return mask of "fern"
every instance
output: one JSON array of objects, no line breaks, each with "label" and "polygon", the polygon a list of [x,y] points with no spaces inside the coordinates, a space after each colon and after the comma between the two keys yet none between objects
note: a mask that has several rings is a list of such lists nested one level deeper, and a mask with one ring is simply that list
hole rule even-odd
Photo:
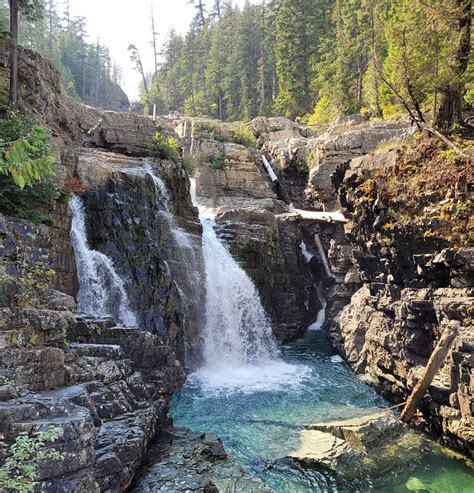
[{"label": "fern", "polygon": [[46,178],[55,174],[54,164],[55,160],[54,156],[50,153],[48,146],[48,142],[50,135],[47,129],[37,126],[30,126],[18,117],[11,115],[2,122],[0,129],[0,174],[11,177],[14,183],[22,190],[26,187],[31,187],[35,184],[41,182]]}]

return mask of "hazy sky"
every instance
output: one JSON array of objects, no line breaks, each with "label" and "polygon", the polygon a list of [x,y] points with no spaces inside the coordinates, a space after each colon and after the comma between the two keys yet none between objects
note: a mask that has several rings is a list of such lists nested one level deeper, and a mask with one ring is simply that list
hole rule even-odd
[{"label": "hazy sky", "polygon": [[[122,86],[131,99],[136,98],[140,78],[130,61],[127,46],[132,43],[139,48],[146,71],[151,72],[153,68],[153,53],[151,45],[151,36],[150,13],[152,2],[155,16],[155,27],[159,35],[159,42],[162,43],[166,34],[172,28],[181,33],[185,32],[196,11],[188,0],[70,0],[71,15],[86,16],[89,36],[89,42],[94,42],[98,36],[100,43],[109,47],[111,55],[123,70],[123,77]],[[246,0],[234,0],[235,4],[244,5]],[[207,0],[206,3],[210,9],[214,0]],[[61,5],[61,0],[56,3]]]}]

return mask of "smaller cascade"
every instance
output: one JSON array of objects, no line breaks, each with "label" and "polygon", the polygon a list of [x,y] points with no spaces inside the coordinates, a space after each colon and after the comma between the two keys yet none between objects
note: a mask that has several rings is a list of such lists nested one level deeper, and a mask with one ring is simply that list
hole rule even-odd
[{"label": "smaller cascade", "polygon": [[[326,300],[323,295],[322,290],[321,282],[318,282],[313,278],[318,301],[320,302],[321,308],[318,313],[316,321],[311,324],[308,328],[309,331],[316,331],[321,329],[325,321],[326,313],[326,308],[327,304]],[[303,256],[305,260],[305,263],[309,263],[314,256],[308,250],[306,245],[303,240],[300,244],[300,248]]]},{"label": "smaller cascade", "polygon": [[129,327],[137,326],[137,317],[130,308],[130,304],[123,281],[115,270],[112,260],[102,253],[89,247],[86,231],[85,210],[83,202],[76,196],[71,199],[70,206],[72,213],[71,242],[74,249],[80,287],[78,295],[78,313],[85,316],[94,318],[111,317],[117,322]]},{"label": "smaller cascade", "polygon": [[[170,230],[177,248],[179,262],[185,262],[189,265],[196,265],[197,261],[195,251],[194,240],[193,235],[176,225],[175,218],[171,210],[169,194],[166,186],[163,180],[155,174],[151,165],[147,162],[142,169],[152,178],[157,196],[161,198],[161,202],[163,209],[162,213],[166,216],[169,224]],[[194,290],[200,289],[201,279],[196,269],[191,273],[190,278]]]}]

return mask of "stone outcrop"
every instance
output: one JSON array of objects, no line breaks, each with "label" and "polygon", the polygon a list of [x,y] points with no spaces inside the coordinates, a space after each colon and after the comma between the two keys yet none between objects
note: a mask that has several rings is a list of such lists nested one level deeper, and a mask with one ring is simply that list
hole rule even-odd
[{"label": "stone outcrop", "polygon": [[[198,355],[200,342],[198,331],[200,325],[204,293],[195,276],[203,277],[200,226],[196,211],[190,202],[188,178],[180,165],[171,161],[133,159],[110,153],[83,151],[78,153],[77,172],[87,189],[83,195],[87,216],[88,239],[90,246],[111,258],[118,273],[124,279],[132,310],[139,315],[140,326],[163,337],[166,342],[176,349],[177,353],[183,360],[187,344],[191,354]],[[163,191],[153,182],[152,171],[167,185]],[[145,165],[150,167],[148,172]]]},{"label": "stone outcrop", "polygon": [[[285,121],[272,123],[272,119],[254,119],[254,130],[263,145],[263,149],[271,159],[275,169],[293,202],[299,207],[313,209],[336,210],[340,208],[333,182],[332,176],[339,167],[351,160],[368,153],[380,146],[396,146],[410,137],[413,131],[407,122],[369,122],[359,115],[349,117],[341,117],[332,124],[321,134],[317,136],[292,122]],[[273,126],[275,130],[270,133],[267,129]]]},{"label": "stone outcrop", "polygon": [[413,470],[413,463],[422,459],[424,453],[438,448],[412,431],[389,411],[378,411],[374,413],[344,421],[326,422],[309,425],[300,433],[300,448],[288,454],[288,459],[295,461],[305,469],[314,469],[323,472],[328,470],[337,473],[339,486],[345,491],[367,487],[367,477],[369,477],[373,486],[381,479],[388,474],[396,475]]},{"label": "stone outcrop", "polygon": [[66,332],[67,344],[62,343],[61,347],[33,347],[29,349],[14,348],[0,352],[0,430],[2,435],[1,460],[8,454],[5,445],[12,442],[22,432],[28,433],[56,429],[58,437],[48,446],[60,453],[60,458],[44,460],[37,471],[38,491],[52,492],[63,491],[93,492],[104,491],[122,491],[128,486],[146,451],[147,444],[156,433],[169,427],[169,421],[166,416],[170,397],[183,380],[184,373],[174,358],[173,352],[158,336],[132,329],[115,327],[112,321],[96,322],[90,325],[75,319]]},{"label": "stone outcrop", "polygon": [[460,332],[446,364],[433,383],[422,407],[424,426],[442,437],[445,444],[469,454],[473,438],[472,391],[472,314],[467,307],[472,306],[472,251],[465,250],[440,249],[436,242],[418,237],[414,229],[396,230],[393,235],[383,229],[388,204],[358,196],[354,192],[357,186],[379,170],[388,169],[396,164],[400,144],[407,141],[414,130],[405,122],[367,122],[361,117],[344,117],[333,123],[320,135],[305,135],[296,124],[280,122],[272,127],[267,119],[256,119],[254,130],[283,186],[296,206],[303,208],[332,210],[341,208],[352,221],[344,228],[338,225],[318,225],[302,221],[301,228],[306,245],[311,254],[315,252],[312,236],[318,233],[329,261],[332,277],[324,279],[324,294],[327,300],[326,319],[332,341],[354,370],[360,373],[386,397],[397,403],[405,400],[416,381],[446,323],[450,320],[460,320],[463,328]]},{"label": "stone outcrop", "polygon": [[181,492],[186,493],[190,491],[209,493],[245,493],[249,492],[258,493],[271,493],[261,481],[248,475],[237,462],[229,457],[225,451],[222,442],[213,434],[204,434],[193,433],[188,430],[175,430],[167,437],[168,443],[161,443],[156,446],[160,449],[156,458],[152,449],[146,466],[138,482],[131,490],[136,493],[150,493],[158,491]]},{"label": "stone outcrop", "polygon": [[152,155],[153,151],[153,141],[157,132],[166,137],[169,136],[176,138],[174,131],[169,122],[163,119],[155,121],[150,117],[131,113],[122,113],[107,111],[101,113],[100,119],[89,129],[86,141],[88,146],[100,148],[119,153],[131,156],[146,157]]},{"label": "stone outcrop", "polygon": [[[57,147],[62,159],[71,159],[71,143],[78,143],[82,141],[84,135],[96,122],[102,111],[79,103],[65,94],[60,81],[60,75],[51,62],[34,51],[20,47],[18,72],[19,78],[19,109],[30,111],[52,130],[53,138],[53,146]],[[0,77],[6,81],[9,77],[9,56],[8,41],[5,36],[0,41]]]}]

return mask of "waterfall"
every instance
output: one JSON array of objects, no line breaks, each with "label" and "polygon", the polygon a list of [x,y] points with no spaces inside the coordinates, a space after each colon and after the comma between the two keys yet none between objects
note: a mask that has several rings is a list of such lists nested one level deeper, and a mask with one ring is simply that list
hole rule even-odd
[{"label": "waterfall", "polygon": [[78,295],[78,313],[93,318],[112,317],[117,322],[129,327],[138,325],[136,316],[130,308],[130,303],[122,280],[115,270],[111,259],[99,252],[90,248],[87,239],[85,216],[85,209],[81,199],[75,196],[70,200],[70,206],[72,213],[71,242],[74,249],[80,287]]},{"label": "waterfall", "polygon": [[278,358],[278,350],[268,317],[261,303],[257,290],[252,281],[214,232],[215,219],[213,211],[197,203],[195,183],[192,179],[191,190],[193,202],[199,209],[199,215],[203,228],[203,250],[205,266],[206,306],[205,304],[206,321],[203,333],[204,346],[203,351],[205,365],[196,375],[201,384],[209,391],[238,391],[247,392],[273,390],[285,386],[298,385],[305,372],[304,367],[287,364]]},{"label": "waterfall", "polygon": [[[316,331],[321,329],[325,321],[326,313],[326,309],[327,303],[322,293],[322,288],[321,283],[315,280],[315,288],[318,300],[321,305],[321,308],[318,313],[316,321],[311,324],[308,328],[309,331]],[[303,240],[300,244],[300,248],[303,256],[305,260],[305,263],[309,263],[313,257],[313,256],[308,250],[306,245]]]},{"label": "waterfall", "polygon": [[166,216],[175,245],[175,250],[177,254],[176,262],[179,263],[181,268],[186,268],[187,276],[190,281],[193,290],[197,290],[201,288],[200,284],[201,280],[197,269],[191,270],[185,267],[196,265],[197,261],[195,251],[194,240],[193,235],[176,225],[175,218],[171,210],[169,194],[166,186],[163,180],[155,174],[150,164],[146,163],[143,168],[137,168],[138,172],[142,170],[152,178],[157,196],[161,198],[161,203],[164,210],[162,212]]}]

